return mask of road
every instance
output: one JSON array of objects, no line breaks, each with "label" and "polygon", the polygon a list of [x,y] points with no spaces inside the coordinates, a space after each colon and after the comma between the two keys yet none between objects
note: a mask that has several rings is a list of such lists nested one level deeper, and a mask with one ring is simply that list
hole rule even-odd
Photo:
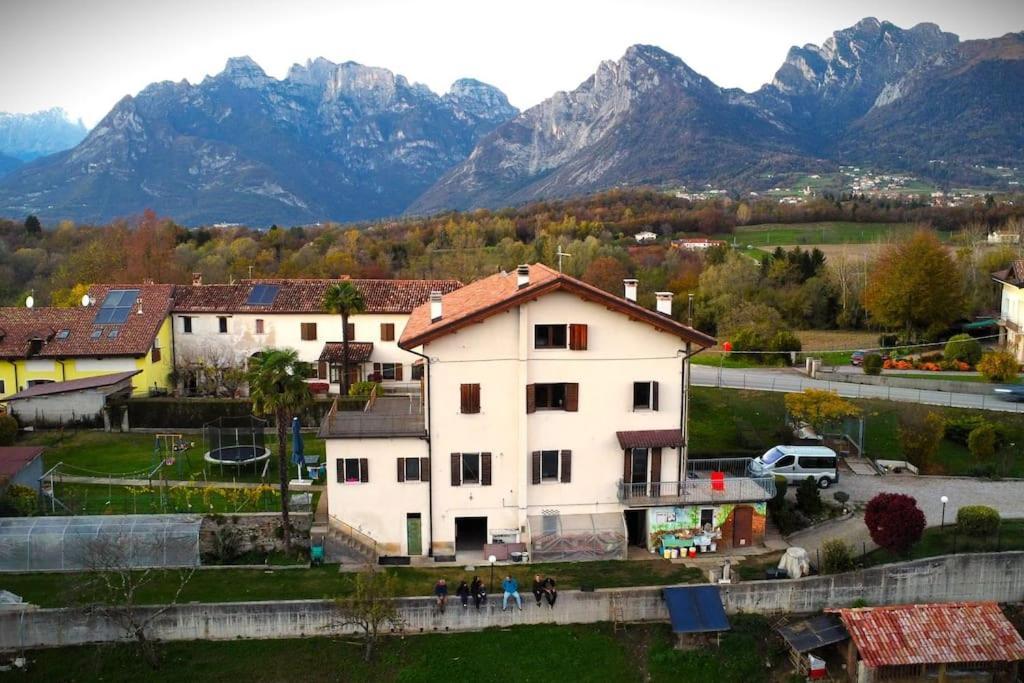
[{"label": "road", "polygon": [[798,392],[808,388],[834,390],[841,396],[848,398],[880,399],[961,408],[968,408],[1007,412],[1024,412],[1024,403],[1004,402],[991,395],[944,392],[859,384],[811,379],[792,369],[721,369],[710,366],[692,365],[692,385],[697,386],[782,392]]}]

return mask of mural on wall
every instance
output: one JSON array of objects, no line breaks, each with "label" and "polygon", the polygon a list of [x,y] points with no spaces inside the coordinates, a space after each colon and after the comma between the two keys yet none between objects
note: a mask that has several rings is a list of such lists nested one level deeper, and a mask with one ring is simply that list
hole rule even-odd
[{"label": "mural on wall", "polygon": [[[648,547],[652,549],[660,545],[662,536],[682,532],[694,532],[700,530],[700,518],[702,509],[713,509],[712,525],[714,530],[718,530],[727,520],[736,506],[735,503],[715,506],[658,507],[650,509],[647,514],[648,528]],[[766,515],[766,502],[743,504],[753,508],[754,514],[762,516]]]}]

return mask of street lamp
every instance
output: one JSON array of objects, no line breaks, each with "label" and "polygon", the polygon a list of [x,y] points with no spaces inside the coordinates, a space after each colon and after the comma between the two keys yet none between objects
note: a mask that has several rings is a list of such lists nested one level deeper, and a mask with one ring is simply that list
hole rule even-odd
[{"label": "street lamp", "polygon": [[491,570],[490,580],[488,592],[493,594],[494,565],[497,559],[495,555],[491,554],[488,558],[490,564]]},{"label": "street lamp", "polygon": [[946,506],[949,501],[949,499],[946,495],[942,495],[940,499],[942,506],[942,513],[940,529],[944,529],[944,522],[945,516]]}]

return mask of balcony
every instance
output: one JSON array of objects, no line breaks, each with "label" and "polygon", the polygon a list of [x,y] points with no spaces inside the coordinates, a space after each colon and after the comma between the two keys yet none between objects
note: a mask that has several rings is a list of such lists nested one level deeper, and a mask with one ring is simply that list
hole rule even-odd
[{"label": "balcony", "polygon": [[422,393],[412,390],[402,393],[373,393],[368,400],[340,397],[335,400],[330,410],[321,423],[319,434],[320,438],[372,438],[395,437],[426,437],[426,429]]},{"label": "balcony", "polygon": [[673,505],[680,506],[766,501],[776,494],[774,477],[753,477],[748,474],[749,458],[724,459],[694,460],[689,463],[686,481],[672,481],[627,483],[620,480],[618,484],[618,499],[624,504],[635,506]]}]

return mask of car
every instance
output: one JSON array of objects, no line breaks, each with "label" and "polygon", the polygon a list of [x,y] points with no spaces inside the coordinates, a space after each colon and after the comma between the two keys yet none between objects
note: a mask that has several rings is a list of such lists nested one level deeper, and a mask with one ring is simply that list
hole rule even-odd
[{"label": "car", "polygon": [[871,353],[876,353],[880,355],[883,361],[888,360],[889,358],[889,353],[877,350],[857,350],[852,353],[850,363],[855,366],[861,366],[865,356]]},{"label": "car", "polygon": [[1024,401],[1024,385],[1002,385],[994,388],[993,391],[997,398],[1005,401],[1016,402]]},{"label": "car", "polygon": [[770,449],[762,455],[752,460],[749,465],[749,472],[756,477],[773,476],[782,476],[791,484],[797,484],[806,479],[814,479],[820,488],[826,489],[839,481],[838,459],[834,449],[822,446],[809,446],[779,445]]}]

